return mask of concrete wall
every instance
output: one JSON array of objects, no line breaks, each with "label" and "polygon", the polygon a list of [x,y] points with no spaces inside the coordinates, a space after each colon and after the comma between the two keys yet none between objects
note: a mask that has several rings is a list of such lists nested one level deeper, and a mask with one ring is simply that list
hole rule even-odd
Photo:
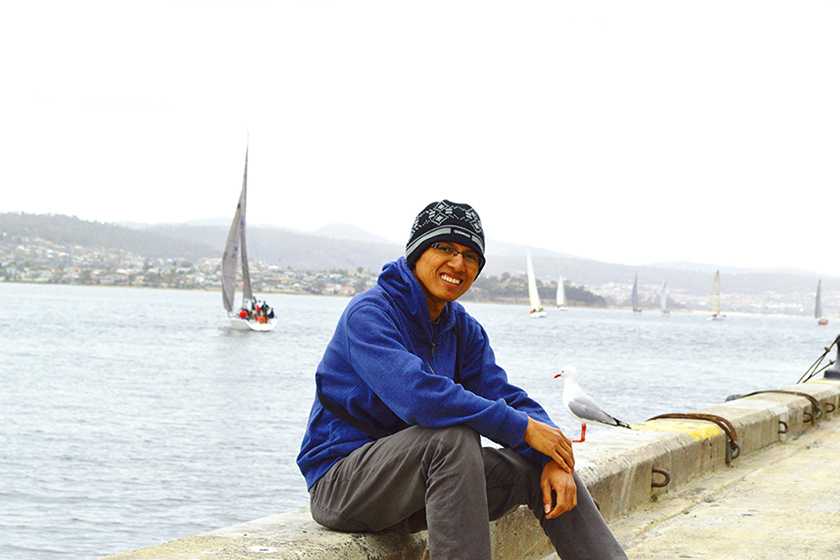
[{"label": "concrete wall", "polygon": [[[633,426],[633,430],[606,429],[596,431],[575,448],[577,471],[598,503],[603,516],[609,522],[704,473],[727,468],[727,435],[716,423],[697,419],[657,419]],[[156,559],[161,560],[227,559],[410,560],[428,558],[425,531],[414,535],[382,534],[347,534],[330,531],[318,526],[305,510],[269,517],[152,547],[107,557],[112,560]],[[806,393],[818,401],[823,417],[811,421],[813,403],[808,398],[789,393],[773,392],[745,397],[695,412],[727,419],[734,428],[741,456],[797,436],[807,430],[814,429],[821,419],[836,416],[840,398],[840,381],[823,379],[781,389],[785,391]],[[523,507],[493,524],[494,553],[496,558],[543,558],[553,551],[529,511]],[[670,480],[667,486],[653,488],[652,484],[664,481],[666,474],[655,473],[654,468],[665,472]]]}]

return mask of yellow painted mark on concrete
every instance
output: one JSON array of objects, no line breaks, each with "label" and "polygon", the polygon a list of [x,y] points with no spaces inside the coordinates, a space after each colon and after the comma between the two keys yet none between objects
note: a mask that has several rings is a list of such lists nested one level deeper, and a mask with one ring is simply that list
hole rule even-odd
[{"label": "yellow painted mark on concrete", "polygon": [[667,432],[673,432],[686,433],[696,441],[713,438],[724,433],[722,429],[712,422],[672,419],[659,419],[632,426],[636,429]]}]

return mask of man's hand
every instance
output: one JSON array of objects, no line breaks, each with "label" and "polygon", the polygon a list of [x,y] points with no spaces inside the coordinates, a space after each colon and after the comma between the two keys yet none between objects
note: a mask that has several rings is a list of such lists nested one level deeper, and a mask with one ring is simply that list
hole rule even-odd
[{"label": "man's hand", "polygon": [[[553,461],[549,461],[544,468],[541,477],[541,486],[543,494],[543,500],[547,519],[553,519],[577,506],[576,485],[572,473],[566,471],[562,469]],[[556,495],[556,504],[552,505],[552,490]]]},{"label": "man's hand", "polygon": [[524,437],[526,443],[536,450],[550,457],[561,468],[569,473],[574,472],[574,458],[571,441],[558,429],[530,418]]}]

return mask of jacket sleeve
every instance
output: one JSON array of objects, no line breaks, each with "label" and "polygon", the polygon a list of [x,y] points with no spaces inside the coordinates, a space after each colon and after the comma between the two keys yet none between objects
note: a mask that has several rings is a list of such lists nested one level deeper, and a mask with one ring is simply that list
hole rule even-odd
[{"label": "jacket sleeve", "polygon": [[[483,327],[471,317],[465,314],[464,320],[465,326],[461,335],[465,341],[465,345],[461,380],[467,390],[490,400],[505,402],[507,406],[536,420],[552,426],[557,427],[542,406],[530,397],[523,389],[510,383],[505,370],[498,365],[487,334]],[[521,438],[514,444],[508,444],[513,449],[533,462],[544,465],[550,458],[532,448],[524,441],[524,429]],[[506,442],[496,441],[504,446]]]},{"label": "jacket sleeve", "polygon": [[405,422],[424,427],[442,427],[459,424],[468,425],[484,436],[507,446],[514,447],[522,443],[528,420],[527,414],[509,405],[501,396],[494,398],[470,391],[444,375],[434,375],[424,348],[410,347],[414,343],[404,335],[392,316],[379,306],[367,305],[356,308],[347,316],[347,355],[353,369],[380,400]]}]

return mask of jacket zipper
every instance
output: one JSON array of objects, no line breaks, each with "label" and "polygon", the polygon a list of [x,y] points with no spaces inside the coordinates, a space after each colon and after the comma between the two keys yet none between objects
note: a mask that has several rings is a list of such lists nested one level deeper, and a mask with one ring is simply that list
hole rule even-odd
[{"label": "jacket zipper", "polygon": [[435,352],[436,344],[435,342],[432,342],[430,346],[428,362],[430,371],[435,375],[437,375],[433,368],[432,361]]}]

